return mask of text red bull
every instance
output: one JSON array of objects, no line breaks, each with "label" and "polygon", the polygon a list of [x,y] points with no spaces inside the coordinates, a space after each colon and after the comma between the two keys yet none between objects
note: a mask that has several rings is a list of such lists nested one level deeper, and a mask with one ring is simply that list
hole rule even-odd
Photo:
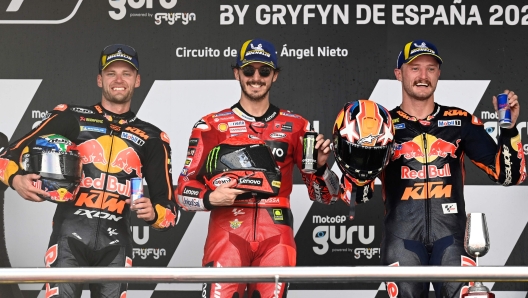
[{"label": "text red bull", "polygon": [[141,168],[142,166],[141,161],[138,155],[134,149],[130,147],[128,147],[120,151],[116,156],[114,160],[110,166],[116,167],[121,169],[128,174],[131,174],[134,169],[138,177],[142,178]]},{"label": "text red bull", "polygon": [[131,196],[132,202],[143,197],[143,185],[142,178],[136,177],[135,178],[131,178]]}]

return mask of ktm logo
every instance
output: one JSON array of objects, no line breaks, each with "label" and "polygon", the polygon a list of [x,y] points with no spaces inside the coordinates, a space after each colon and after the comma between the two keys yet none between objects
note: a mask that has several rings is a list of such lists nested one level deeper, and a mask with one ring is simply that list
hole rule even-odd
[{"label": "ktm logo", "polygon": [[90,193],[81,193],[76,201],[75,205],[80,207],[84,206],[90,208],[95,208],[115,213],[122,214],[125,204],[125,200],[119,200],[119,195],[97,190],[91,190]]},{"label": "ktm logo", "polygon": [[127,127],[125,130],[133,133],[145,140],[147,140],[149,137],[145,132],[137,128],[133,127]]},{"label": "ktm logo", "polygon": [[467,116],[468,113],[466,111],[460,110],[456,109],[458,110],[448,110],[444,112],[444,116]]},{"label": "ktm logo", "polygon": [[413,117],[408,116],[407,114],[399,110],[397,112],[398,115],[407,120],[408,120],[412,121],[416,119]]},{"label": "ktm logo", "polygon": [[411,187],[406,187],[404,192],[400,200],[418,199],[447,198],[451,198],[452,185],[443,185],[443,182],[428,182],[426,183],[416,183]]}]

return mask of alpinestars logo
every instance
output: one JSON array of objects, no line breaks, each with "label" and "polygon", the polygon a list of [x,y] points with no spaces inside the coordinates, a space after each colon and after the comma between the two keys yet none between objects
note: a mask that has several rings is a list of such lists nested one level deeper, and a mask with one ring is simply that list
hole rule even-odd
[{"label": "alpinestars logo", "polygon": [[508,147],[505,145],[503,145],[503,152],[505,167],[505,176],[506,174],[505,180],[503,184],[504,185],[506,186],[511,184],[512,182],[511,163],[511,159],[510,161],[511,154]]}]

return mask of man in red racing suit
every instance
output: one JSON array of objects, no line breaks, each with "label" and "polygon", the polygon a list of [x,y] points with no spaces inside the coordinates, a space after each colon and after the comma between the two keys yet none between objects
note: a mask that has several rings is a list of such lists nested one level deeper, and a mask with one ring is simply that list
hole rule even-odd
[{"label": "man in red racing suit", "polygon": [[[133,89],[139,86],[138,62],[133,49],[125,45],[114,45],[106,48],[102,54],[107,56],[106,63],[101,65],[98,81],[103,90],[102,103],[87,107],[60,104],[44,118],[40,125],[19,140],[12,143],[5,155],[0,157],[6,166],[1,180],[12,187],[24,198],[31,201],[43,201],[36,194],[47,196],[46,192],[33,186],[31,181],[39,179],[38,175],[25,173],[18,165],[24,148],[36,137],[49,134],[60,134],[75,143],[81,157],[83,174],[79,190],[76,197],[69,202],[58,203],[53,219],[53,229],[45,259],[45,267],[84,267],[88,266],[127,267],[132,266],[132,238],[130,228],[130,210],[136,211],[137,217],[143,219],[155,229],[164,230],[174,226],[178,215],[173,194],[170,159],[171,150],[168,136],[153,125],[139,119],[129,110]],[[126,298],[127,283],[90,284],[91,297]],[[83,284],[63,283],[46,283],[46,297],[80,297]],[[145,197],[136,200],[130,205],[131,186],[129,180],[134,177],[146,178],[149,188],[150,198]],[[114,59],[110,58],[114,52],[120,53]],[[122,60],[131,56],[130,62]]]},{"label": "man in red racing suit", "polygon": [[[463,190],[465,174],[464,164],[466,156],[494,181],[505,186],[522,183],[526,175],[524,154],[519,134],[515,124],[519,111],[517,96],[506,89],[512,114],[512,126],[502,129],[496,145],[477,117],[462,109],[440,105],[434,102],[434,93],[440,72],[441,59],[436,48],[427,41],[415,41],[408,44],[400,54],[396,76],[402,83],[403,95],[402,105],[391,111],[395,129],[395,144],[393,157],[381,176],[383,196],[385,205],[384,234],[381,246],[381,264],[392,266],[416,266],[425,265],[470,266],[475,263],[465,252],[463,243],[466,221],[466,214]],[[387,287],[389,297],[427,297],[429,290],[429,283],[413,282],[388,282]],[[432,283],[437,297],[458,297],[468,289],[462,282]]]},{"label": "man in red racing suit", "polygon": [[[207,238],[204,250],[203,266],[219,267],[262,266],[296,266],[296,247],[292,228],[293,220],[290,208],[289,198],[293,185],[292,181],[294,166],[301,167],[303,145],[302,140],[304,133],[310,129],[310,123],[300,116],[279,108],[269,103],[269,89],[278,76],[275,49],[269,42],[262,40],[249,40],[242,47],[237,64],[233,69],[235,77],[240,83],[242,90],[240,101],[230,108],[205,116],[195,124],[190,138],[185,165],[178,181],[178,203],[184,210],[195,211],[211,211]],[[228,137],[242,134],[257,137],[263,140],[269,146],[280,169],[282,177],[279,196],[260,200],[253,198],[250,194],[234,188],[235,181],[222,185],[211,191],[205,186],[201,170],[210,150]],[[339,185],[337,176],[327,168],[326,160],[330,151],[328,147],[330,142],[319,135],[315,147],[319,150],[318,163],[318,171],[314,174],[302,174],[302,178],[308,187],[310,199],[327,204],[335,201]],[[246,284],[234,284],[217,283],[204,285],[204,297],[243,297]],[[273,283],[248,284],[248,297],[286,297],[287,285],[280,282],[276,289]],[[274,296],[275,290],[278,296]]]}]

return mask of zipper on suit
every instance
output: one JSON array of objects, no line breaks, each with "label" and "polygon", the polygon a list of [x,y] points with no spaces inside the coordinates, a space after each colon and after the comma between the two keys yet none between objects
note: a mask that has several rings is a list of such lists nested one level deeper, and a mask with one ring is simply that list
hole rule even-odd
[{"label": "zipper on suit", "polygon": [[422,132],[423,146],[424,150],[425,170],[425,182],[424,186],[426,194],[425,201],[426,207],[425,205],[426,211],[425,217],[426,221],[426,237],[427,243],[431,242],[430,236],[431,222],[431,204],[429,196],[429,182],[428,159],[428,155],[427,136],[425,132]]}]

